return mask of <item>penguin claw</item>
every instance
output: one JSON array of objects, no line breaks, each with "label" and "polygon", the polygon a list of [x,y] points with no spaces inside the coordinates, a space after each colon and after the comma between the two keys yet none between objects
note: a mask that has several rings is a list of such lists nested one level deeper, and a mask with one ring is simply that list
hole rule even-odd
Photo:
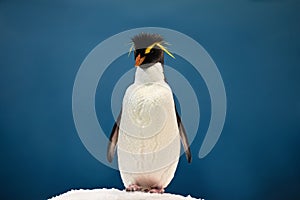
[{"label": "penguin claw", "polygon": [[151,190],[148,188],[144,188],[140,191],[147,193]]},{"label": "penguin claw", "polygon": [[164,189],[162,188],[152,188],[148,191],[151,193],[156,193],[163,194],[164,193]]},{"label": "penguin claw", "polygon": [[135,184],[133,184],[129,185],[125,190],[128,192],[141,191],[142,191],[142,187],[139,186]]},{"label": "penguin claw", "polygon": [[164,188],[157,187],[145,188],[142,187],[136,184],[132,184],[128,186],[125,190],[128,192],[133,192],[138,191],[148,193],[148,192],[150,193],[154,193],[163,194],[164,192]]}]

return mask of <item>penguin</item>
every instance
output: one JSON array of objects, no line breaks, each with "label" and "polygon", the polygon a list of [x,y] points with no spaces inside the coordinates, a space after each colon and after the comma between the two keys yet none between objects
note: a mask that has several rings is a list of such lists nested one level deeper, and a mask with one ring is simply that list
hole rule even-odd
[{"label": "penguin", "polygon": [[161,35],[153,33],[140,33],[132,38],[132,47],[129,52],[134,51],[134,55],[136,71],[133,84],[128,87],[124,95],[121,110],[116,122],[114,124],[111,133],[107,151],[107,158],[109,162],[112,162],[116,149],[117,149],[119,171],[126,191],[140,191],[154,193],[163,193],[173,178],[177,167],[180,155],[180,140],[183,146],[188,163],[190,163],[192,157],[185,129],[175,106],[172,91],[166,80],[164,73],[164,53],[175,58],[165,47],[166,43]]}]

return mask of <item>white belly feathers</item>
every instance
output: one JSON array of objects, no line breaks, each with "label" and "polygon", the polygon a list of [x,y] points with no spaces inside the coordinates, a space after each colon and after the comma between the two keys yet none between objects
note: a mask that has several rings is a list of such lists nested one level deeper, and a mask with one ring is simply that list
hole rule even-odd
[{"label": "white belly feathers", "polygon": [[126,92],[123,101],[121,122],[120,123],[118,147],[118,161],[122,179],[125,185],[132,184],[140,179],[150,180],[155,179],[156,184],[163,186],[168,185],[174,175],[180,154],[180,137],[178,132],[178,128],[175,111],[174,102],[171,89],[164,81],[160,82],[141,84],[134,84],[129,87]]}]

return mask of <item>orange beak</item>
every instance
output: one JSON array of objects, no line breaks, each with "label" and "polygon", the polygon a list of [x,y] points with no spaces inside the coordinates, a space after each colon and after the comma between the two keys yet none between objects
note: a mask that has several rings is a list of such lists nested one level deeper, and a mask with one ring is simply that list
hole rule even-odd
[{"label": "orange beak", "polygon": [[143,57],[140,56],[140,53],[136,58],[135,62],[135,66],[137,67],[141,65],[145,59],[145,56]]}]

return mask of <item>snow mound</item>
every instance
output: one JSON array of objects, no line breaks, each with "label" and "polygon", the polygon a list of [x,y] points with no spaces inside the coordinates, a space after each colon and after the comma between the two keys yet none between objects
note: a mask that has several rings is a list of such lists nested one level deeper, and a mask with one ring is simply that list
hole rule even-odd
[{"label": "snow mound", "polygon": [[129,192],[123,191],[116,189],[101,189],[85,190],[82,189],[78,190],[72,190],[56,197],[54,197],[48,200],[142,200],[195,200],[202,200],[193,198],[190,196],[184,197],[184,196],[167,193],[161,194],[155,194],[140,192]]}]

